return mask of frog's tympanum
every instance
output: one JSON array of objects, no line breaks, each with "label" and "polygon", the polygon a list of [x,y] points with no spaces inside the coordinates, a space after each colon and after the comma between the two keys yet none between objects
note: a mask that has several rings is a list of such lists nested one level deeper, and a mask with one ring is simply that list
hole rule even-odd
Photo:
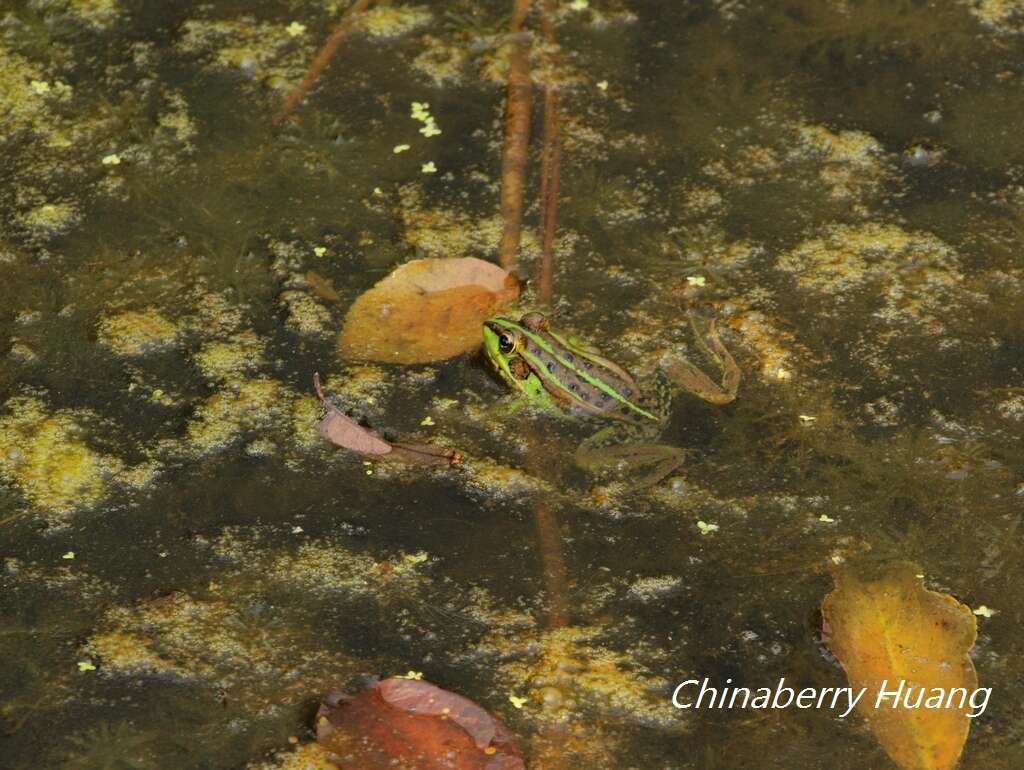
[{"label": "frog's tympanum", "polygon": [[[545,316],[533,311],[517,321],[502,317],[489,318],[483,328],[486,354],[502,378],[534,408],[575,417],[608,421],[609,425],[582,443],[576,452],[576,464],[595,472],[612,466],[649,470],[636,480],[636,487],[657,483],[684,462],[684,449],[656,443],[669,414],[671,383],[659,369],[648,388],[642,389],[628,372],[587,344],[551,329]],[[718,386],[692,364],[677,364],[678,382],[685,389],[713,403],[727,403],[735,397],[740,377],[737,365],[711,328],[712,348],[708,348],[698,334],[698,341],[723,369],[723,384]]]}]

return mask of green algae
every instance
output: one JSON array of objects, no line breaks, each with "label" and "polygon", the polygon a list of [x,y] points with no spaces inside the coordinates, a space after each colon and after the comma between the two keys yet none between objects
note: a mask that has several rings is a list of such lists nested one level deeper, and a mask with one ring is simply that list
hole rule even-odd
[{"label": "green algae", "polygon": [[[752,680],[786,674],[833,685],[838,674],[816,652],[806,618],[821,597],[820,565],[849,552],[916,557],[952,592],[1000,611],[982,623],[981,667],[1013,674],[1013,586],[1023,578],[1018,542],[1023,409],[1015,377],[1021,345],[1020,185],[1016,59],[1020,3],[794,3],[784,8],[725,2],[639,10],[602,2],[559,11],[559,36],[568,64],[555,72],[536,41],[535,82],[563,85],[563,190],[555,278],[555,318],[640,372],[675,354],[698,357],[684,311],[712,312],[745,371],[740,399],[722,411],[679,398],[667,436],[688,450],[687,463],[667,484],[640,494],[621,481],[598,485],[566,468],[578,431],[525,414],[494,416],[504,391],[472,356],[417,370],[360,366],[334,358],[335,315],[395,264],[413,256],[496,255],[502,83],[508,62],[499,40],[508,8],[456,2],[444,11],[388,4],[346,45],[291,125],[268,129],[282,87],[297,83],[331,23],[315,9],[172,5],[85,1],[35,4],[46,16],[35,28],[6,25],[0,55],[0,116],[11,181],[5,188],[0,325],[0,515],[11,534],[0,591],[37,590],[20,619],[2,615],[4,659],[18,663],[0,684],[15,693],[0,711],[18,730],[9,742],[15,766],[32,766],[43,729],[77,736],[49,759],[91,766],[121,751],[157,766],[187,766],[173,732],[188,732],[206,760],[248,767],[316,767],[323,759],[305,739],[311,704],[358,672],[419,670],[497,710],[530,745],[530,767],[565,767],[565,752],[590,768],[763,764],[804,768],[837,751],[857,770],[884,761],[847,726],[812,714],[732,721],[714,714],[681,720],[665,706],[665,691],[680,674],[725,672]],[[321,410],[307,383],[318,368],[336,401],[385,431],[464,449],[464,466],[440,471],[374,465],[325,445],[314,429]],[[557,510],[568,572],[571,625],[552,632],[533,525],[537,499]],[[1017,716],[1000,704],[991,724],[972,734],[970,763],[1017,767]],[[445,133],[411,143],[407,104],[428,99]],[[520,270],[529,281],[540,249],[531,207]],[[302,277],[312,268],[338,290],[330,305]],[[681,754],[679,730],[693,727],[692,748]],[[530,444],[531,429],[551,435],[547,447]],[[265,759],[300,735],[295,751]]]},{"label": "green algae", "polygon": [[371,37],[387,39],[404,35],[429,23],[433,17],[431,11],[425,6],[410,6],[378,5],[361,14],[360,25]]},{"label": "green algae", "polygon": [[139,356],[168,349],[176,345],[180,337],[180,329],[152,307],[137,311],[127,311],[103,317],[99,322],[97,332],[100,343],[122,356]]},{"label": "green algae", "polygon": [[252,330],[246,330],[226,340],[218,340],[207,343],[192,357],[205,377],[212,381],[236,380],[261,368],[264,363],[265,340],[260,339]]},{"label": "green algae", "polygon": [[42,401],[28,397],[11,398],[4,406],[6,415],[0,419],[0,471],[53,523],[64,522],[72,511],[93,506],[109,493],[111,479],[124,471],[124,464],[120,459],[97,452],[84,441],[85,432],[80,422],[81,416],[67,411],[48,412]]}]

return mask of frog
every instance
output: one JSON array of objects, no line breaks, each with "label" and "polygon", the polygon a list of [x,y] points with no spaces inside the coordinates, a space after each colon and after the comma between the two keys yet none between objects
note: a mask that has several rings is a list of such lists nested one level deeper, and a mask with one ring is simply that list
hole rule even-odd
[{"label": "frog", "polygon": [[504,316],[492,316],[483,322],[484,354],[501,379],[522,397],[519,402],[537,411],[605,424],[577,447],[574,454],[576,465],[597,474],[620,469],[635,477],[632,487],[643,488],[655,485],[685,463],[686,450],[658,442],[670,415],[674,384],[712,404],[727,404],[736,398],[741,376],[735,360],[720,340],[713,319],[707,335],[710,347],[699,332],[694,314],[688,315],[699,345],[722,369],[721,383],[717,383],[689,361],[675,361],[669,369],[658,368],[642,388],[628,371],[587,342],[555,328],[545,314],[535,311],[524,314],[517,320]]}]

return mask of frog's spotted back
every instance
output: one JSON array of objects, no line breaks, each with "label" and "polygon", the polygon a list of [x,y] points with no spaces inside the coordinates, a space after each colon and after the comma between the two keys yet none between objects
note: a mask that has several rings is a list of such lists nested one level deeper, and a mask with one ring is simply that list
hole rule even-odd
[{"label": "frog's spotted back", "polygon": [[538,381],[552,405],[576,414],[603,417],[631,422],[659,421],[657,417],[640,404],[640,391],[632,377],[619,366],[592,350],[573,343],[563,336],[549,329],[545,318],[540,313],[530,313],[518,322],[502,317],[491,318],[484,324],[485,346],[489,357],[506,380],[530,397]]}]

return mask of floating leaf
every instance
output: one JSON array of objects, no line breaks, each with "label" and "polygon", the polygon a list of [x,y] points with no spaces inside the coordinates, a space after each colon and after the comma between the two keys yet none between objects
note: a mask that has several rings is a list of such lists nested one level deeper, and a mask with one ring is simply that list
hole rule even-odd
[{"label": "floating leaf", "polygon": [[335,445],[367,455],[371,455],[398,462],[426,465],[450,465],[460,463],[463,456],[458,452],[449,448],[427,445],[397,443],[391,443],[369,428],[363,426],[348,416],[325,398],[318,373],[314,373],[313,380],[315,391],[326,413],[317,426],[319,434]]},{"label": "floating leaf", "polygon": [[353,697],[332,693],[323,702],[317,716],[317,740],[340,767],[366,770],[525,770],[526,766],[512,734],[501,722],[471,700],[421,680],[393,677],[371,685]]},{"label": "floating leaf", "polygon": [[403,264],[357,299],[348,312],[338,343],[339,351],[348,358],[396,363],[422,363],[442,360],[471,350],[481,344],[481,323],[501,306],[513,301],[518,295],[518,285],[515,277],[494,264],[475,258],[421,259]]},{"label": "floating leaf", "polygon": [[[938,707],[938,694],[949,694],[952,688],[965,688],[969,696],[977,689],[977,676],[968,653],[976,638],[976,623],[970,609],[949,595],[926,590],[910,564],[887,565],[880,573],[865,574],[850,566],[837,571],[834,577],[836,586],[822,603],[826,642],[844,667],[850,686],[856,691],[863,687],[867,689],[857,706],[885,751],[902,770],[950,770],[956,766],[969,730],[971,708],[955,697]],[[893,708],[894,697],[878,700],[881,689],[896,691],[902,681],[904,694],[897,708]],[[920,694],[921,707],[906,707],[916,703]],[[925,707],[931,696],[934,708]]]}]

